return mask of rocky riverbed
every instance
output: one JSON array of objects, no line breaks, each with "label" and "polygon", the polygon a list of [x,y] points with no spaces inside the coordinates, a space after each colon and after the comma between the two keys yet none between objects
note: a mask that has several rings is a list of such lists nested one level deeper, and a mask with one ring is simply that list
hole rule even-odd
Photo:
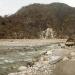
[{"label": "rocky riverbed", "polygon": [[44,44],[32,45],[21,45],[17,46],[19,45],[12,46],[13,42],[11,45],[6,45],[5,47],[4,43],[0,48],[0,75],[53,75],[51,74],[56,75],[53,73],[57,72],[55,71],[57,64],[58,63],[62,61],[74,60],[75,54],[75,47],[66,47],[63,41],[61,42],[50,42],[46,41],[48,42],[44,42]]}]

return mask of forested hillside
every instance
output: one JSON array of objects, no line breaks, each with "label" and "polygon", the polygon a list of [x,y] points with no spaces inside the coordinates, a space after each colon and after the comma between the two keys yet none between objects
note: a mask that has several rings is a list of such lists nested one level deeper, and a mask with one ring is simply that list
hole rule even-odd
[{"label": "forested hillside", "polygon": [[27,6],[23,7],[15,13],[14,14],[10,16],[0,17],[0,38],[10,38],[14,39],[18,38],[18,39],[22,38],[21,39],[25,38],[29,39],[40,38],[40,36],[41,32],[46,30],[48,28],[52,28],[55,34],[55,37],[53,38],[66,38],[70,36],[75,36],[75,8],[73,7],[71,7],[63,3],[53,3],[51,4],[34,4]]}]

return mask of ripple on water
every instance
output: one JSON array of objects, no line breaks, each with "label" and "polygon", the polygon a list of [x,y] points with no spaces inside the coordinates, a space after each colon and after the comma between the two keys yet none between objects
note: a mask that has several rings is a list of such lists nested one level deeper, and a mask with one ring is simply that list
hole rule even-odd
[{"label": "ripple on water", "polygon": [[5,59],[4,62],[7,63],[14,63],[16,61],[12,60],[9,60]]},{"label": "ripple on water", "polygon": [[4,66],[1,68],[5,69],[8,68]]},{"label": "ripple on water", "polygon": [[4,64],[4,62],[0,61],[0,65]]}]

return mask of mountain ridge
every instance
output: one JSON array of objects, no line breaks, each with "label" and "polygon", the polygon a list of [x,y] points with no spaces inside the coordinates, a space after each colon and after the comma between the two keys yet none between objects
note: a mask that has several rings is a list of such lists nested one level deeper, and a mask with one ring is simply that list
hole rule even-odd
[{"label": "mountain ridge", "polygon": [[5,16],[7,17],[2,18],[2,20],[0,20],[0,38],[16,38],[14,39],[19,38],[17,39],[23,38],[21,39],[25,38],[29,39],[40,38],[40,36],[41,32],[46,30],[48,28],[52,28],[56,35],[54,38],[64,38],[72,36],[75,36],[75,8],[73,7],[71,7],[63,3],[52,3],[50,4],[34,4],[24,7],[23,7],[14,14],[10,16]]}]

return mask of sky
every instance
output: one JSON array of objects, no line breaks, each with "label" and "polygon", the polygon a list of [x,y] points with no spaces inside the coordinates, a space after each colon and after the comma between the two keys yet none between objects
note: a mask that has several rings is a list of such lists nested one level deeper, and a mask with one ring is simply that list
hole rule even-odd
[{"label": "sky", "polygon": [[54,2],[58,2],[65,3],[73,7],[75,7],[75,0],[0,0],[0,16],[9,15],[13,14],[21,8],[21,7],[26,6],[30,4],[37,3],[45,4],[49,4]]}]

